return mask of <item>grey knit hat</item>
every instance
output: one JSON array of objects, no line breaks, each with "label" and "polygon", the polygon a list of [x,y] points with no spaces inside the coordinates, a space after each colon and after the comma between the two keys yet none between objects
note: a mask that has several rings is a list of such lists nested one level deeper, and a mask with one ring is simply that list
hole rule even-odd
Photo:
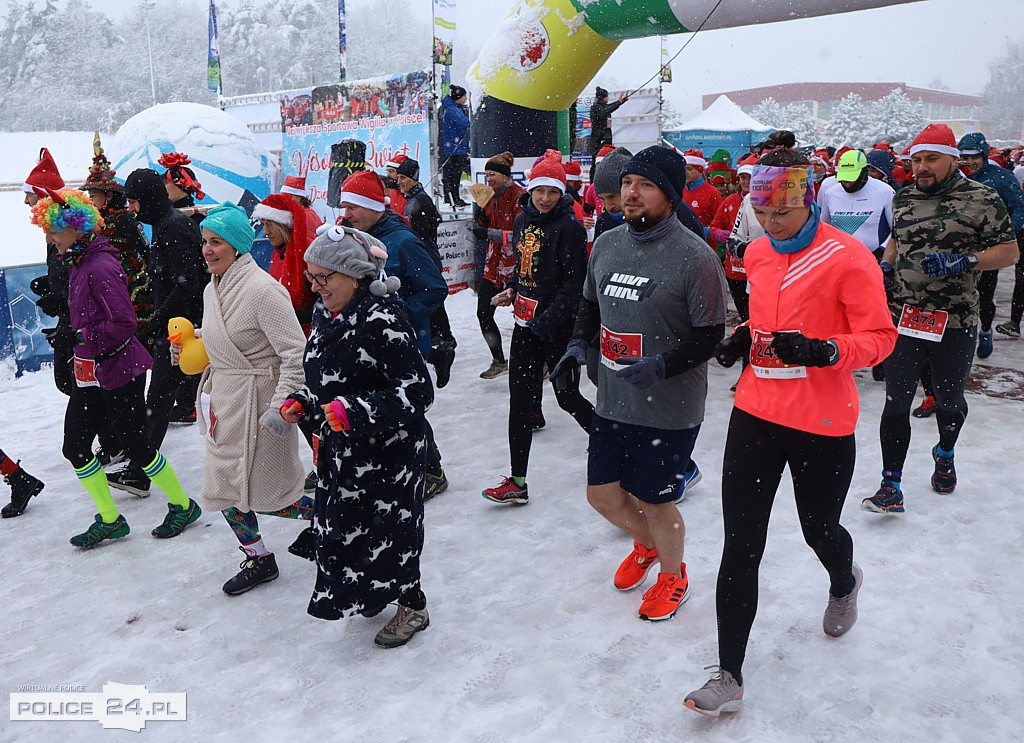
[{"label": "grey knit hat", "polygon": [[620,174],[622,169],[633,156],[629,150],[623,147],[618,147],[602,159],[596,166],[596,170],[593,182],[596,194],[616,193],[620,192]]},{"label": "grey knit hat", "polygon": [[377,296],[395,293],[399,288],[401,283],[397,277],[387,277],[384,268],[388,256],[384,244],[376,238],[368,234],[349,227],[330,225],[323,225],[317,230],[318,235],[308,246],[303,257],[306,261],[360,280],[371,279],[370,291]]}]

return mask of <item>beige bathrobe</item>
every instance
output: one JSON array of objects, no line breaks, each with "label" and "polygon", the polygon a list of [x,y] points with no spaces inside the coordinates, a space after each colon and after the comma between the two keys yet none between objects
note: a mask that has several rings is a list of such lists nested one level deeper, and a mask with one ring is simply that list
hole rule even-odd
[{"label": "beige bathrobe", "polygon": [[[298,430],[294,425],[285,438],[260,428],[259,419],[267,409],[277,411],[290,393],[304,385],[303,358],[305,339],[286,290],[257,265],[249,253],[239,257],[220,278],[215,277],[205,288],[202,337],[210,362],[201,379],[197,415],[201,434],[207,436],[206,455],[202,496],[204,509],[222,510],[233,506],[242,511],[275,511],[298,501],[303,493],[304,472],[298,453]],[[208,394],[212,412],[208,419],[202,404],[203,393]]]}]

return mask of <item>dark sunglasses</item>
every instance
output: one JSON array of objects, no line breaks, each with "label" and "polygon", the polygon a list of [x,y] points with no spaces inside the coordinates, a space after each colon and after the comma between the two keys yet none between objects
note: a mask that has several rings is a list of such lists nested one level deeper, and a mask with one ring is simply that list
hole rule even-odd
[{"label": "dark sunglasses", "polygon": [[310,284],[316,284],[320,286],[326,286],[328,278],[340,272],[337,271],[333,271],[327,274],[312,274],[308,270],[303,272],[303,275]]}]

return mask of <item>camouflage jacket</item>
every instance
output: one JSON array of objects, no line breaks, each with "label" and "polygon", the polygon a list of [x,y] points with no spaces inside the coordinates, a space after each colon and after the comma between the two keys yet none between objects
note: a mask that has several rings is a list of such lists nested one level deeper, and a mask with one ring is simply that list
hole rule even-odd
[{"label": "camouflage jacket", "polygon": [[956,171],[933,193],[925,193],[915,186],[902,189],[893,198],[893,236],[897,243],[893,282],[890,294],[890,309],[896,322],[904,305],[947,311],[949,328],[971,328],[979,321],[978,270],[930,279],[920,269],[925,254],[933,252],[980,252],[997,244],[1016,241],[1015,234],[1003,201],[994,189],[967,178]]}]

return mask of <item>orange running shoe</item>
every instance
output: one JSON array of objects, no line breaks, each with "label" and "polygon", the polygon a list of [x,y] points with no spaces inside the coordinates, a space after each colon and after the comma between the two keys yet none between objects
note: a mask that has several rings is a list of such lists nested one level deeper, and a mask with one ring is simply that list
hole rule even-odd
[{"label": "orange running shoe", "polygon": [[634,540],[634,546],[632,552],[620,565],[615,574],[613,582],[616,588],[621,591],[627,591],[639,586],[644,582],[649,571],[659,560],[658,554],[655,548],[648,549]]},{"label": "orange running shoe", "polygon": [[686,573],[685,562],[681,566],[682,578],[677,578],[674,574],[661,572],[655,585],[644,594],[643,601],[639,610],[639,617],[644,620],[651,621],[660,621],[672,618],[680,605],[688,599],[688,579]]}]

